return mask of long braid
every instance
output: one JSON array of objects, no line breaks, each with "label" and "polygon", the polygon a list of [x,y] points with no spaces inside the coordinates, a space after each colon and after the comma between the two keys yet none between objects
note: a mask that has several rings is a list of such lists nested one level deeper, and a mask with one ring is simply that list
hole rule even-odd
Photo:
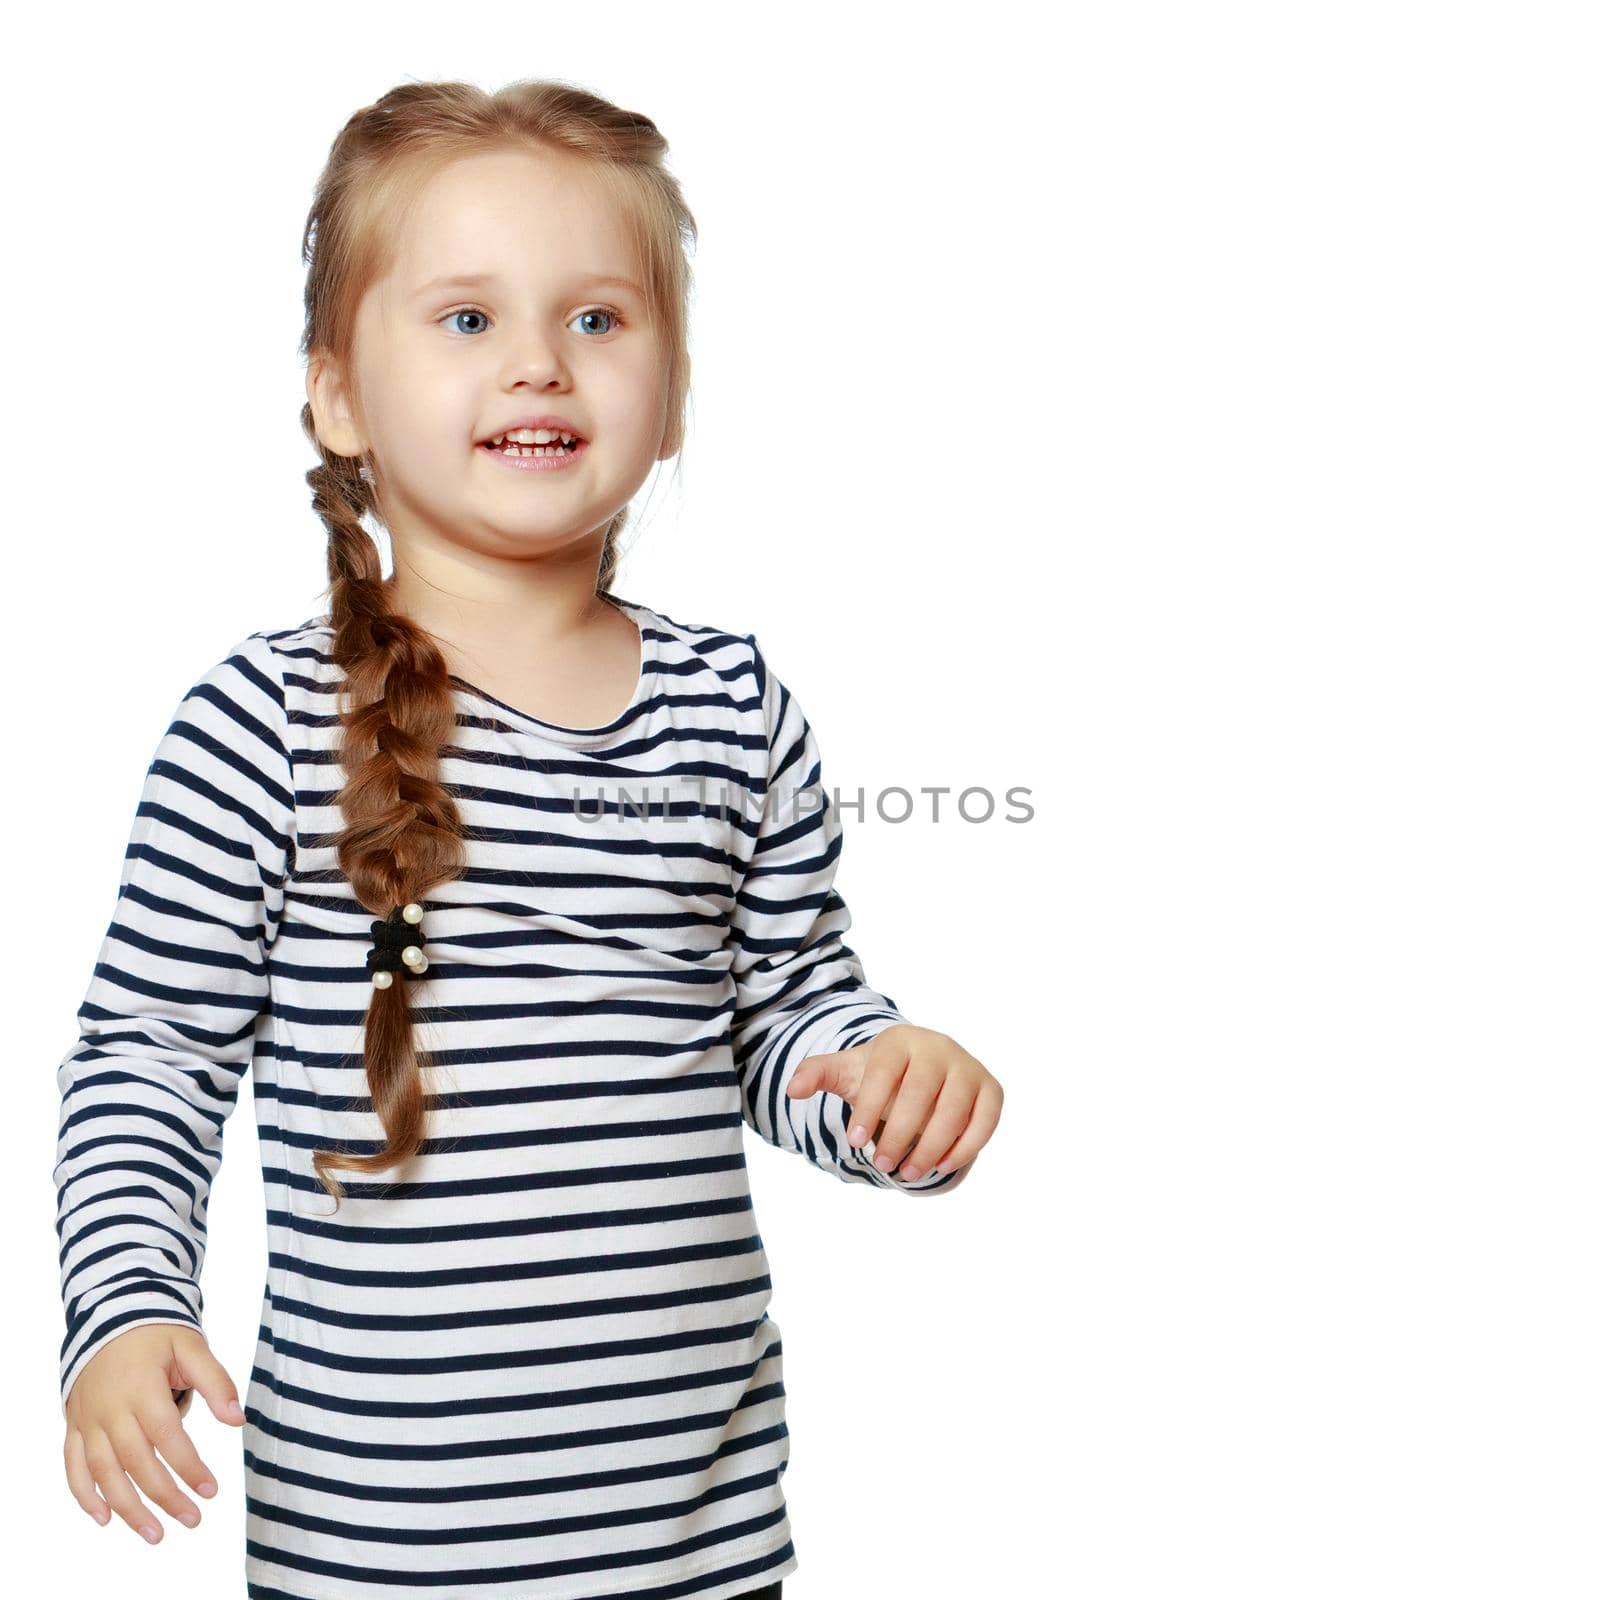
[{"label": "long braid", "polygon": [[[440,751],[456,729],[447,662],[427,634],[388,605],[378,548],[360,520],[371,493],[352,460],[322,452],[323,463],[307,472],[315,508],[327,527],[332,658],[345,672],[339,707],[342,725],[340,764],[346,779],[337,798],[345,823],[337,848],[338,863],[362,905],[380,918],[410,901],[423,902],[430,889],[459,875],[466,863],[459,811],[440,774]],[[328,1191],[341,1200],[344,1191],[329,1170],[336,1167],[372,1172],[406,1161],[422,1143],[425,1106],[419,1054],[413,1039],[411,999],[414,977],[370,989],[364,1038],[364,1060],[372,1104],[384,1127],[388,1148],[370,1156],[316,1152],[312,1163]],[[308,404],[301,419],[314,438]]]}]

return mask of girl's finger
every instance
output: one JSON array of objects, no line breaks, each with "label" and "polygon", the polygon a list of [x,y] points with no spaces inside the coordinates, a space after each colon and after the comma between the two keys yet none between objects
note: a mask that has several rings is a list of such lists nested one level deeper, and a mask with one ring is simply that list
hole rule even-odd
[{"label": "girl's finger", "polygon": [[952,1149],[942,1158],[933,1163],[941,1174],[951,1171],[971,1160],[988,1141],[997,1125],[1003,1100],[1003,1092],[997,1080],[991,1079],[978,1092],[967,1127]]},{"label": "girl's finger", "polygon": [[190,1385],[179,1402],[180,1414],[187,1411],[196,1390],[202,1393],[214,1415],[220,1420],[233,1426],[242,1426],[246,1418],[235,1384],[223,1364],[217,1359],[203,1335],[193,1330],[183,1329],[173,1333],[174,1365],[168,1377],[173,1383]]},{"label": "girl's finger", "polygon": [[909,1059],[909,1049],[894,1039],[881,1034],[873,1043],[856,1097],[847,1101],[851,1115],[847,1126],[849,1143],[858,1148],[866,1143],[885,1116],[890,1101],[894,1098]]},{"label": "girl's finger", "polygon": [[[149,1421],[144,1413],[130,1413],[126,1423],[112,1435],[122,1465],[146,1499],[158,1505],[176,1519],[193,1528],[200,1519],[199,1510],[179,1488],[157,1454],[152,1442],[152,1433],[164,1443],[169,1438],[163,1423]],[[175,1416],[175,1408],[168,1397],[165,1408],[174,1415],[173,1426],[182,1429]]]},{"label": "girl's finger", "polygon": [[901,1078],[888,1114],[882,1138],[877,1141],[872,1163],[881,1171],[889,1172],[898,1166],[929,1120],[945,1079],[942,1072],[936,1069],[922,1070],[911,1068]]},{"label": "girl's finger", "polygon": [[161,1532],[158,1521],[140,1499],[121,1464],[116,1447],[104,1428],[95,1428],[86,1435],[84,1445],[86,1462],[107,1504],[131,1528],[152,1543],[160,1542]]},{"label": "girl's finger", "polygon": [[970,1094],[957,1087],[956,1080],[947,1078],[935,1102],[932,1114],[916,1144],[900,1163],[899,1175],[907,1181],[915,1181],[934,1167],[942,1174],[946,1169],[941,1157],[951,1152],[969,1124],[976,1095],[975,1088]]},{"label": "girl's finger", "polygon": [[[205,1464],[183,1423],[184,1412],[194,1393],[192,1389],[185,1391],[185,1401],[171,1405],[170,1415],[158,1415],[149,1434],[152,1442],[173,1471],[198,1493],[208,1497],[216,1493],[215,1477]],[[162,1403],[156,1402],[157,1412],[163,1411]]]},{"label": "girl's finger", "polygon": [[111,1509],[97,1491],[86,1458],[82,1433],[76,1426],[68,1426],[64,1446],[64,1461],[66,1476],[71,1492],[81,1507],[101,1525],[108,1523],[111,1515]]}]

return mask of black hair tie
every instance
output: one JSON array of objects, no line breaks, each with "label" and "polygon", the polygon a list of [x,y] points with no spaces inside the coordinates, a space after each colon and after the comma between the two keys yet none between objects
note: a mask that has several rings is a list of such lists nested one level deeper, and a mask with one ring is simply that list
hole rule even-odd
[{"label": "black hair tie", "polygon": [[408,978],[422,975],[427,970],[428,962],[422,950],[423,937],[420,925],[424,909],[419,903],[411,902],[402,907],[396,907],[386,919],[371,922],[372,949],[367,953],[366,963],[374,988],[387,988],[392,984],[394,973],[400,973]]}]

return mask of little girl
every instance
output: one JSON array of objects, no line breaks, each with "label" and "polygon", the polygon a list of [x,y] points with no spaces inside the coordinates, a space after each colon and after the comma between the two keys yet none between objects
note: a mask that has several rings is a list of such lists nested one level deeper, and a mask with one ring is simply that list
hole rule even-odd
[{"label": "little girl", "polygon": [[[842,1180],[927,1195],[959,1185],[999,1121],[1001,1086],[974,1058],[867,986],[834,879],[842,839],[809,724],[751,635],[675,620],[611,589],[629,499],[683,440],[692,222],[653,122],[565,83],[530,80],[490,94],[461,83],[406,83],[354,116],[335,141],[306,226],[306,428],[321,458],[308,480],[329,536],[329,611],[242,639],[184,698],[148,770],[112,919],[60,1074],[59,1226],[66,1325],[61,1371],[68,1482],[85,1511],[163,1537],[147,1499],[192,1526],[213,1482],[181,1422],[196,1388],[218,1419],[244,1427],[248,1593],[256,1600],[395,1600],[414,1594],[501,1600],[774,1596],[797,1565],[781,1481],[788,1459],[782,1343],[746,1172],[742,1124]],[[208,1196],[244,1070],[252,1074],[267,1201],[268,1268],[245,1407],[200,1330]],[[365,513],[391,535],[394,574],[385,580]]]}]

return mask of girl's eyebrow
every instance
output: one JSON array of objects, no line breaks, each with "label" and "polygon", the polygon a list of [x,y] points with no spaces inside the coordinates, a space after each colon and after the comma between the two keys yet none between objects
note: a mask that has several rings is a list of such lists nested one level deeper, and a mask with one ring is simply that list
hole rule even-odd
[{"label": "girl's eyebrow", "polygon": [[[448,275],[432,279],[415,292],[414,299],[437,294],[447,289],[479,287],[500,282],[496,274],[490,273]],[[644,296],[638,285],[628,278],[601,274],[585,274],[578,280],[586,285],[617,287],[628,289],[642,300]]]}]

